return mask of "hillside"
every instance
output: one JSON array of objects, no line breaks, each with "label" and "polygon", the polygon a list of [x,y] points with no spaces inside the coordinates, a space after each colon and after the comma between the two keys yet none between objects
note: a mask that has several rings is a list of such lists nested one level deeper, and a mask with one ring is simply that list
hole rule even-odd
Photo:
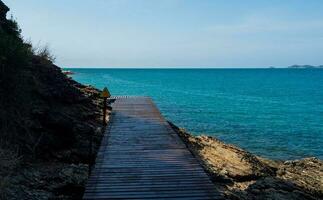
[{"label": "hillside", "polygon": [[0,124],[0,199],[39,199],[58,198],[65,199],[76,198],[82,195],[83,187],[87,178],[89,163],[93,161],[101,136],[99,98],[99,91],[91,87],[82,85],[72,80],[62,73],[61,69],[53,64],[53,58],[46,47],[35,49],[23,40],[18,25],[14,20],[5,18],[9,8],[0,0]]}]

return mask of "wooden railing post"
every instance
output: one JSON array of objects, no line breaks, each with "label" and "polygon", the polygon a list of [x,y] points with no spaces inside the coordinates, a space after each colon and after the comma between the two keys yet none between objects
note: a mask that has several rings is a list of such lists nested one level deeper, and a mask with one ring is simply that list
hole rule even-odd
[{"label": "wooden railing post", "polygon": [[103,96],[103,126],[106,126],[107,124],[106,119],[107,103],[107,98],[109,98],[111,96],[109,91],[108,91],[107,87],[105,87],[102,92],[101,95],[102,98]]},{"label": "wooden railing post", "polygon": [[107,97],[104,97],[103,102],[103,126],[106,126],[107,124],[106,119],[107,105]]}]

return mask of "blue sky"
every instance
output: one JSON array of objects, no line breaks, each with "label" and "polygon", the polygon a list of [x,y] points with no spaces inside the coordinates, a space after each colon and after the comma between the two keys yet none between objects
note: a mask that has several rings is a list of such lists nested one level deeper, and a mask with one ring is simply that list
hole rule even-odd
[{"label": "blue sky", "polygon": [[319,65],[323,64],[323,0],[190,0],[48,0],[30,0],[26,1],[18,0],[3,0],[11,9],[10,13],[17,19],[23,31],[23,36],[37,45],[48,44],[53,53],[57,58],[55,63],[62,67],[253,67],[286,66],[294,64],[304,64]]}]

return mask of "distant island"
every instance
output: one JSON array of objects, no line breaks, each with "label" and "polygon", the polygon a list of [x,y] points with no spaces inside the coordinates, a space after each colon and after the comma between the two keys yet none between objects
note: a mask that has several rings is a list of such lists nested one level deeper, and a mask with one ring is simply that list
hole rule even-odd
[{"label": "distant island", "polygon": [[323,69],[323,65],[318,66],[306,65],[293,65],[286,68],[301,69],[317,69],[318,68]]}]

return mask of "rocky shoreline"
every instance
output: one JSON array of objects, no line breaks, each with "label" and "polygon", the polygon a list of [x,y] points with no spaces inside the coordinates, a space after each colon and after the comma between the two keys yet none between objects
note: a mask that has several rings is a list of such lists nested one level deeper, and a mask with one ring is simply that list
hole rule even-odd
[{"label": "rocky shoreline", "polygon": [[[68,77],[69,73],[64,74],[60,68],[53,64],[52,57],[46,49],[37,53],[32,49],[32,45],[23,41],[17,22],[5,18],[9,8],[0,0],[0,124],[0,199],[81,199],[91,166],[93,163],[103,135],[104,129],[102,125],[101,107],[103,102],[100,96],[100,91],[92,87],[80,84]],[[217,190],[221,192],[229,199],[323,199],[323,161],[313,158],[283,162],[263,159],[232,145],[226,144],[214,138],[205,136],[194,136],[170,123],[173,128],[183,140],[192,153],[196,156],[212,179],[216,186]]]},{"label": "rocky shoreline", "polygon": [[261,158],[250,153],[233,145],[226,144],[215,138],[203,135],[199,136],[194,136],[188,133],[183,129],[179,128],[170,122],[170,124],[182,139],[190,150],[198,159],[215,184],[217,190],[223,193],[227,199],[279,199],[283,200],[288,199],[296,200],[311,199],[323,199],[323,161],[316,158],[305,158],[300,160],[288,161],[278,161]]},{"label": "rocky shoreline", "polygon": [[[44,149],[42,153],[37,151],[36,155],[31,155],[30,152],[19,152],[11,148],[2,145],[0,148],[0,199],[34,199],[38,200],[53,199],[81,199],[84,191],[86,182],[88,178],[91,166],[94,162],[105,128],[101,126],[102,122],[101,110],[102,101],[99,96],[100,91],[90,86],[84,86],[68,78],[64,79],[79,91],[83,100],[75,105],[67,107],[53,118],[54,122],[46,119],[46,123],[39,123],[37,117],[32,120],[33,123],[37,123],[45,129],[48,127],[47,134],[50,134],[51,128],[47,125],[55,123],[55,127],[60,127],[60,131],[69,130],[71,135],[65,137],[75,137],[75,141],[58,148]],[[47,142],[60,143],[64,142],[58,138],[53,141],[47,141],[45,137],[42,141]],[[38,106],[40,113],[43,107]],[[38,148],[42,149],[46,147],[39,146]],[[50,114],[46,112],[46,115]]]}]

